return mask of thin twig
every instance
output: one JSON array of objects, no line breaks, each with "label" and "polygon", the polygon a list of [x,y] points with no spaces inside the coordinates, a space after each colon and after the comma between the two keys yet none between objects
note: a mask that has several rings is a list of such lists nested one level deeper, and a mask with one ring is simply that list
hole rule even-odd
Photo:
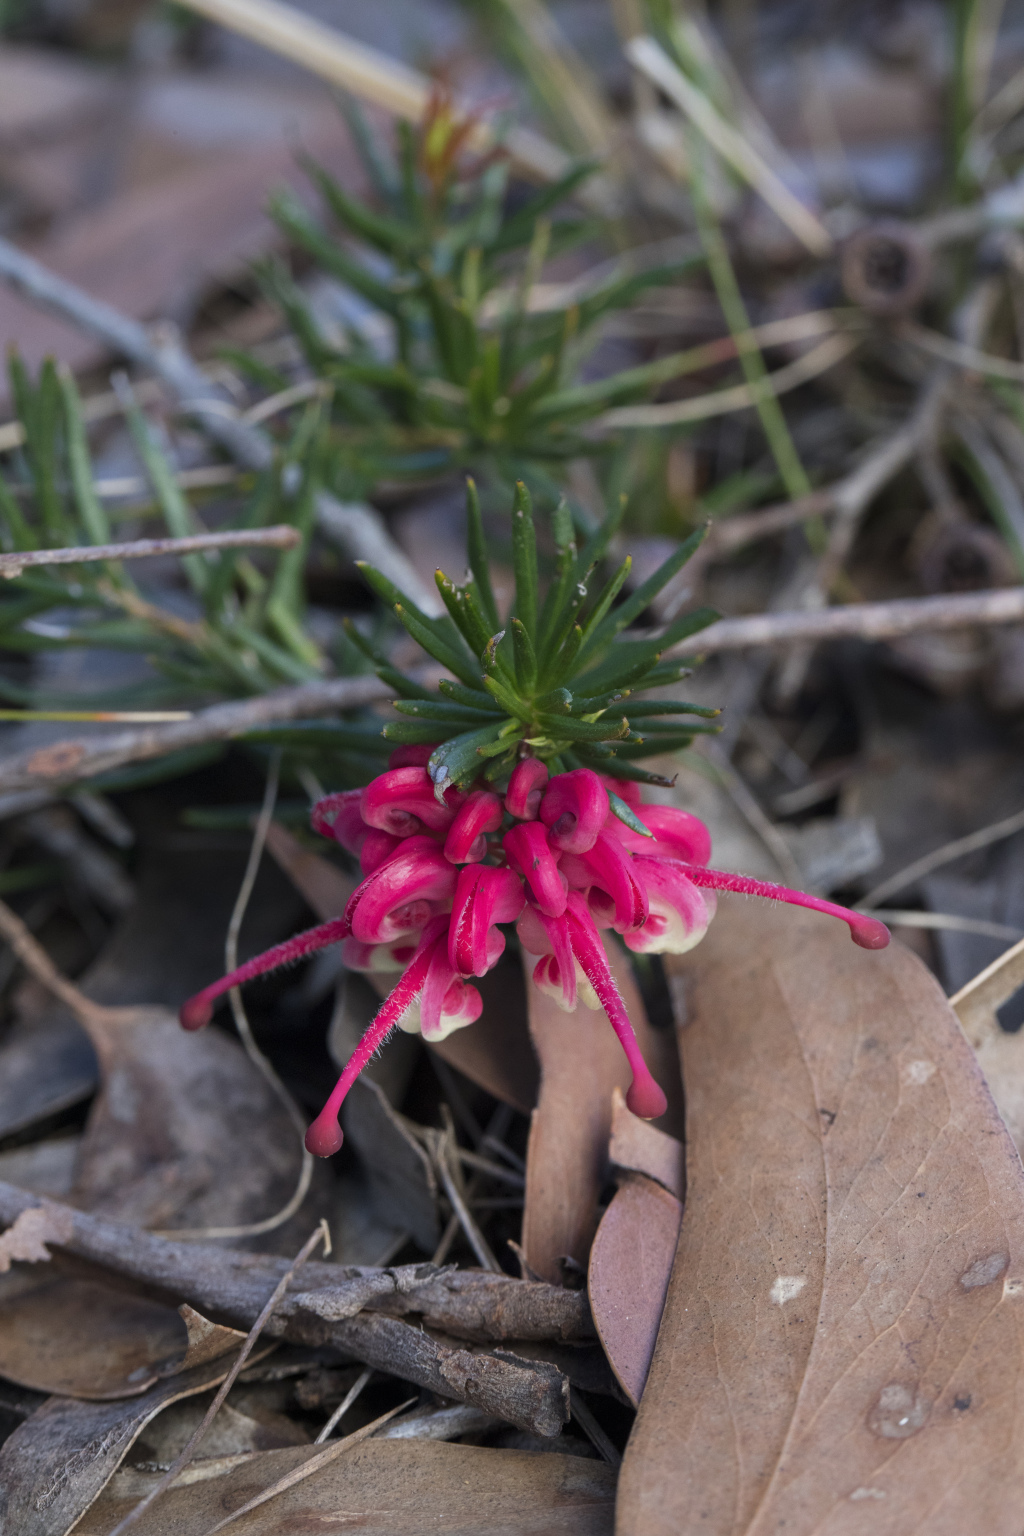
[{"label": "thin twig", "polygon": [[259,727],[345,710],[389,698],[393,691],[373,676],[327,679],[276,690],[252,699],[215,705],[179,723],[74,738],[22,752],[0,762],[0,793],[56,788],[85,780],[131,763],[148,760],[207,743],[229,741]]},{"label": "thin twig", "polygon": [[930,930],[957,931],[1010,943],[1020,940],[1022,936],[1021,930],[1004,924],[951,914],[909,909],[876,908],[871,909],[873,915],[892,925]]},{"label": "thin twig", "polygon": [[[274,439],[243,419],[229,397],[201,371],[184,347],[175,329],[166,325],[150,330],[70,283],[0,237],[0,276],[30,301],[72,323],[121,356],[156,374],[175,397],[181,409],[194,417],[235,462],[257,472],[271,468],[277,451]],[[368,561],[406,592],[430,615],[443,609],[436,591],[427,590],[411,563],[390,537],[378,512],[363,503],[343,503],[324,491],[316,496],[317,517],[322,531],[341,545],[351,558]]]},{"label": "thin twig", "polygon": [[866,911],[872,910],[889,897],[909,887],[934,870],[969,854],[1012,836],[1024,829],[1024,811],[1020,811],[1011,816],[966,836],[949,842],[907,866],[882,882],[868,893],[859,905]]},{"label": "thin twig", "polygon": [[468,1207],[458,1187],[449,1162],[449,1148],[454,1140],[453,1131],[442,1134],[434,1134],[431,1138],[431,1148],[434,1153],[434,1162],[454,1212],[481,1267],[500,1274],[501,1268]]},{"label": "thin twig", "polygon": [[327,1237],[326,1223],[321,1222],[303,1245],[292,1264],[281,1278],[246,1338],[234,1363],[203,1418],[171,1466],[150,1491],[118,1524],[110,1536],[122,1536],[180,1474],[189,1463],[236,1380],[266,1324],[284,1295],[293,1278],[319,1242]]},{"label": "thin twig", "polygon": [[724,120],[713,105],[692,83],[652,37],[634,37],[624,48],[629,61],[673,101],[717,152],[752,186],[798,239],[814,255],[822,259],[832,253],[835,244],[827,229],[795,195],[776,172],[736,129]]},{"label": "thin twig", "polygon": [[337,1425],[359,1396],[369,1381],[373,1373],[372,1368],[366,1368],[359,1375],[338,1406],[331,1415],[314,1441],[315,1445],[328,1441]]},{"label": "thin twig", "polygon": [[291,548],[301,542],[301,533],[295,526],[283,524],[255,530],[228,530],[174,538],[134,540],[129,542],[35,550],[0,554],[0,576],[13,580],[29,567],[87,563],[98,561],[146,558],[167,555],[182,555],[199,551],[252,547]]},{"label": "thin twig", "polygon": [[850,637],[868,640],[889,640],[910,634],[1024,622],[1024,586],[977,592],[837,606],[819,610],[772,612],[722,620],[673,648],[671,654],[703,654],[804,641],[824,641]]},{"label": "thin twig", "polygon": [[954,340],[912,321],[903,321],[895,330],[895,335],[946,363],[986,376],[1024,383],[1024,364],[983,352],[979,349]]},{"label": "thin twig", "polygon": [[578,1390],[574,1386],[570,1391],[571,1414],[585,1433],[600,1455],[607,1463],[616,1468],[621,1467],[622,1457],[599,1423]]},{"label": "thin twig", "polygon": [[708,746],[708,752],[714,767],[737,808],[770,853],[787,882],[796,888],[803,884],[803,873],[782,833],[769,818],[718,742],[712,740]]}]

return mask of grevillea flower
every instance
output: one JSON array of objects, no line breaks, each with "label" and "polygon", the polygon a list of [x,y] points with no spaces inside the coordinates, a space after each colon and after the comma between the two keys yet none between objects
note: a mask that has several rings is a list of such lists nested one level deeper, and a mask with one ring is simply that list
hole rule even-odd
[{"label": "grevillea flower", "polygon": [[[562,512],[554,520],[559,567],[543,606],[539,605],[529,500],[520,488],[512,522],[517,591],[513,617],[502,628],[489,582],[475,498],[470,496],[472,581],[461,589],[437,573],[450,618],[431,621],[373,570],[367,578],[411,632],[450,674],[435,701],[412,683],[395,708],[408,718],[385,726],[383,736],[398,743],[385,770],[362,789],[329,794],[312,809],[312,826],[360,861],[363,877],[341,917],[288,940],[212,984],[185,1004],[180,1018],[188,1029],[208,1023],[216,997],[257,976],[337,941],[348,969],[399,976],[306,1136],[308,1150],[326,1157],[343,1143],[338,1114],[350,1086],[396,1026],[436,1040],[477,1020],[484,1004],[474,982],[492,970],[506,948],[506,927],[513,923],[534,984],[569,1012],[581,1004],[606,1013],[633,1075],[627,1105],[648,1119],[665,1113],[666,1098],[648,1070],[611,970],[602,930],[613,930],[635,954],[682,953],[699,943],[713,917],[719,889],[766,897],[839,917],[863,948],[884,948],[890,936],[881,922],[815,897],[709,867],[711,840],[704,823],[679,808],[643,803],[641,783],[672,784],[637,766],[637,759],[685,746],[714,712],[695,705],[644,701],[615,713],[631,692],[661,688],[684,673],[659,653],[710,620],[706,613],[677,620],[657,642],[616,640],[697,545],[692,539],[631,597],[612,606],[628,572],[628,561],[584,613],[587,573]],[[587,562],[600,560],[613,526],[588,544]],[[390,683],[402,677],[368,651]]]}]

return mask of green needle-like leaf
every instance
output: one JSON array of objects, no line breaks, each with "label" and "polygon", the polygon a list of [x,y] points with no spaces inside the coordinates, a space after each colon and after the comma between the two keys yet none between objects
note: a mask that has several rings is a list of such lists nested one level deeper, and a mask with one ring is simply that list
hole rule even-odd
[{"label": "green needle-like leaf", "polygon": [[471,685],[480,674],[474,668],[471,661],[440,637],[418,613],[400,602],[395,605],[395,614],[412,637],[432,656],[464,683]]},{"label": "green needle-like leaf", "polygon": [[654,840],[654,835],[640,819],[632,808],[614,792],[608,791],[609,806],[614,815],[635,833],[644,837]]},{"label": "green needle-like leaf", "polygon": [[516,587],[515,612],[531,635],[537,630],[538,578],[535,532],[532,515],[532,500],[524,484],[520,481],[516,485],[512,519],[513,564]]},{"label": "green needle-like leaf", "polygon": [[469,567],[472,573],[481,605],[489,628],[492,633],[500,627],[500,618],[492,589],[478,491],[474,480],[470,477],[467,481],[467,511]]},{"label": "green needle-like leaf", "polygon": [[629,734],[629,724],[624,718],[604,720],[588,723],[572,717],[537,714],[537,722],[551,738],[582,742],[594,742],[624,740]]},{"label": "green needle-like leaf", "polygon": [[536,683],[537,675],[537,661],[529,631],[521,619],[516,616],[511,622],[516,678],[519,692],[525,695],[531,694]]}]

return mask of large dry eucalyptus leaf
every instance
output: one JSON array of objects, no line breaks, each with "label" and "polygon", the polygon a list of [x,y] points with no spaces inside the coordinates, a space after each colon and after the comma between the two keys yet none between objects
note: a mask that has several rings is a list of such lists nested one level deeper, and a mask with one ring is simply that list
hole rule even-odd
[{"label": "large dry eucalyptus leaf", "polygon": [[686,977],[686,1010],[678,1029],[687,1095],[687,1204],[658,1343],[622,1474],[618,1526],[621,1536],[669,1536],[692,1528],[714,1536],[858,1536],[1019,1535],[1024,1504],[1024,1408],[1020,1388],[1024,1318],[1024,1174],[971,1051],[933,976],[899,944],[882,953],[859,950],[830,919],[725,898],[703,944],[672,967]]},{"label": "large dry eucalyptus leaf", "polygon": [[[531,1037],[541,1064],[541,1090],[529,1137],[522,1244],[534,1273],[556,1283],[560,1278],[559,1258],[566,1255],[585,1266],[598,1218],[598,1197],[607,1173],[613,1089],[627,1090],[632,1076],[619,1041],[603,1013],[581,1007],[566,1015],[551,998],[529,983],[527,997]],[[668,1098],[669,1111],[657,1124],[669,1133],[681,1127],[682,1109],[677,1052],[670,1033],[656,1031],[649,1025],[632,969],[622,950],[613,942],[607,947],[611,969],[630,1016],[647,1063]]]},{"label": "large dry eucalyptus leaf", "polygon": [[168,1405],[219,1384],[228,1372],[231,1360],[214,1362],[159,1383],[141,1396],[114,1402],[85,1402],[65,1397],[49,1397],[0,1447],[0,1530],[9,1536],[62,1536],[77,1523],[108,1481],[146,1425]]},{"label": "large dry eucalyptus leaf", "polygon": [[[615,1472],[602,1462],[560,1454],[488,1449],[434,1441],[368,1440],[229,1526],[232,1536],[278,1536],[285,1532],[328,1532],[350,1529],[390,1536],[557,1536],[611,1536],[614,1516]],[[219,1477],[199,1478],[170,1488],[132,1529],[139,1536],[206,1536],[212,1525],[319,1452],[318,1447],[274,1451],[251,1457]],[[137,1500],[135,1489],[120,1499],[114,1485],[76,1529],[80,1536],[106,1536]]]},{"label": "large dry eucalyptus leaf", "polygon": [[1008,1032],[1001,1028],[997,1013],[1024,985],[1024,943],[1024,939],[1009,949],[951,998],[951,1003],[975,1051],[998,1108],[1019,1152],[1024,1156],[1024,1035],[1020,1031]]},{"label": "large dry eucalyptus leaf", "polygon": [[216,1028],[187,1035],[172,1012],[157,1008],[102,1008],[90,1004],[78,1010],[101,1063],[101,1089],[91,1111],[82,1144],[72,1201],[81,1207],[131,1223],[153,1227],[219,1226],[259,1222],[283,1206],[296,1186],[302,1151],[293,1125],[279,1098],[238,1044]]}]

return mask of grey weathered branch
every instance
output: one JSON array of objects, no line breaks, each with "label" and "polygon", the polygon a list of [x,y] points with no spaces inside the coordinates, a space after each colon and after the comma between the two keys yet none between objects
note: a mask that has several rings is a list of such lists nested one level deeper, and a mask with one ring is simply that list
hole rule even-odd
[{"label": "grey weathered branch", "polygon": [[938,631],[1024,622],[1024,586],[978,592],[873,603],[853,604],[822,609],[774,612],[721,620],[675,647],[673,654],[701,654],[806,641],[813,642],[853,637],[868,640],[887,640],[922,631]]},{"label": "grey weathered branch", "polygon": [[[273,463],[275,449],[273,439],[257,426],[241,418],[229,396],[203,373],[182,345],[177,329],[167,324],[149,329],[65,280],[8,241],[0,238],[0,277],[35,304],[78,326],[117,354],[156,374],[172,393],[181,409],[196,419],[212,439],[237,463],[250,470],[263,471]],[[352,557],[375,565],[431,615],[441,611],[437,593],[423,584],[409,561],[389,535],[377,511],[362,503],[342,502],[324,491],[317,496],[317,517],[323,533]]]},{"label": "grey weathered branch", "polygon": [[[585,1296],[540,1283],[519,1281],[508,1276],[466,1271],[454,1275],[429,1264],[365,1270],[311,1262],[279,1303],[266,1332],[300,1343],[330,1347],[536,1433],[553,1436],[568,1419],[568,1378],[555,1365],[499,1350],[470,1351],[453,1338],[437,1337],[424,1329],[458,1330],[479,1346],[509,1339],[512,1327],[537,1340],[590,1338],[592,1326]],[[82,1213],[0,1182],[0,1224],[12,1224],[23,1211],[43,1203],[54,1212],[52,1248],[148,1295],[190,1304],[216,1320],[249,1328],[288,1268],[289,1261],[202,1244],[178,1242]],[[416,1315],[417,1327],[385,1313],[392,1308]]]},{"label": "grey weathered branch", "polygon": [[353,708],[390,697],[393,692],[373,675],[323,680],[276,690],[252,699],[215,705],[196,713],[190,720],[164,725],[145,726],[72,738],[17,754],[0,762],[0,796],[43,790],[49,792],[136,762],[144,761],[189,748],[234,739],[256,728]]},{"label": "grey weathered branch", "polygon": [[0,576],[12,580],[28,567],[145,558],[233,548],[267,547],[283,549],[293,547],[301,541],[301,532],[293,525],[283,524],[262,529],[221,531],[174,538],[146,539],[98,545],[74,546],[0,554]]}]

